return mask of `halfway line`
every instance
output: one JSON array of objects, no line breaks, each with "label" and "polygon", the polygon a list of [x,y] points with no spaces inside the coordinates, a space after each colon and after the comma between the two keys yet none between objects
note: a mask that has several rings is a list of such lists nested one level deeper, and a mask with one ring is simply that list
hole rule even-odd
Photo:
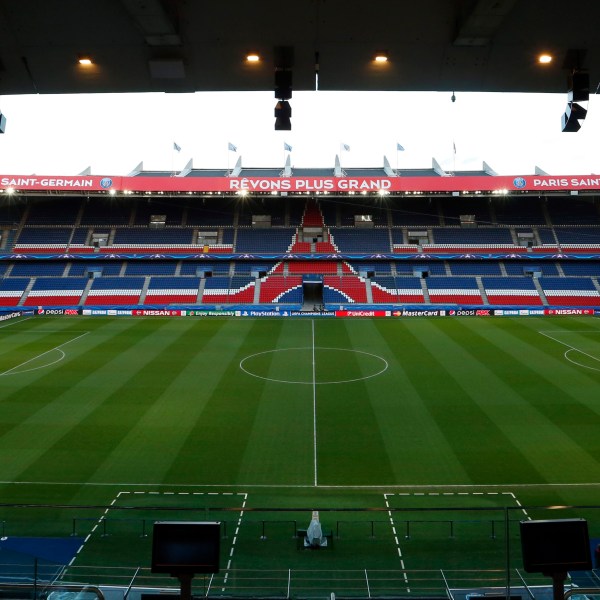
[{"label": "halfway line", "polygon": [[312,338],[312,370],[313,404],[313,442],[314,464],[314,486],[318,486],[317,454],[317,425],[316,402],[316,372],[315,349],[315,332],[314,319],[311,320]]}]

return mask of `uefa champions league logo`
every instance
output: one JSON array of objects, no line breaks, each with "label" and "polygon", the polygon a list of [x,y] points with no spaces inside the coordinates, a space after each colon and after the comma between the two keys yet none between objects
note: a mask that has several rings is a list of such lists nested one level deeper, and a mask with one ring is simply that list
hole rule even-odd
[{"label": "uefa champions league logo", "polygon": [[517,177],[513,180],[513,184],[516,188],[521,189],[525,187],[526,187],[526,182],[525,178],[521,177]]},{"label": "uefa champions league logo", "polygon": [[108,177],[107,177],[100,179],[100,186],[105,189],[110,188],[112,185],[112,179]]}]

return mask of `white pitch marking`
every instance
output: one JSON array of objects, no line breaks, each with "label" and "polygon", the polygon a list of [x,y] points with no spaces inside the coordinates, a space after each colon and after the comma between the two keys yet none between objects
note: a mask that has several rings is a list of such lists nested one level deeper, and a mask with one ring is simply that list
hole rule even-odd
[{"label": "white pitch marking", "polygon": [[89,330],[68,341],[56,346],[51,349],[46,351],[27,360],[12,368],[0,373],[0,376],[5,376],[25,365],[53,351],[58,350],[62,354],[61,358],[46,365],[42,365],[41,367],[37,367],[20,371],[17,374],[23,373],[36,370],[50,366],[64,359],[65,355],[61,348],[83,337],[89,333]]},{"label": "white pitch marking", "polygon": [[[30,319],[33,317],[25,317],[27,318],[20,319],[16,318],[8,323],[4,325],[0,326],[0,329],[2,329],[10,326],[16,324],[14,323],[19,323]],[[23,333],[25,332],[20,332]]]},{"label": "white pitch marking", "polygon": [[313,446],[314,468],[314,486],[318,486],[317,446],[317,422],[316,399],[316,371],[315,348],[315,330],[314,319],[311,320],[312,338],[312,371],[313,405]]},{"label": "white pitch marking", "polygon": [[[600,359],[590,354],[556,338],[543,331],[539,331],[540,334],[570,349],[563,355],[566,360],[578,366],[591,370],[600,371],[600,369],[583,365],[572,360],[568,356],[569,351],[575,351],[587,356],[592,359],[600,363]],[[570,333],[583,333],[581,332],[567,332]]]}]

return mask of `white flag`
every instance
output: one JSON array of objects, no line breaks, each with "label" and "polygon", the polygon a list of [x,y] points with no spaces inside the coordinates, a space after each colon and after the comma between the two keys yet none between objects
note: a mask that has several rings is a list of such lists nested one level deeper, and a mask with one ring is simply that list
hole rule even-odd
[{"label": "white flag", "polygon": [[292,146],[285,142],[284,143],[284,151],[292,152]]},{"label": "white flag", "polygon": [[233,152],[237,152],[237,147],[233,144],[230,141],[228,144],[228,150]]},{"label": "white flag", "polygon": [[397,151],[403,151],[406,149],[399,143],[397,143]]},{"label": "white flag", "polygon": [[342,146],[343,150],[348,152],[349,150],[350,152],[350,146],[347,144],[342,144]]},{"label": "white flag", "polygon": [[181,150],[181,147],[175,142],[173,144],[173,149],[178,152],[182,151]]}]

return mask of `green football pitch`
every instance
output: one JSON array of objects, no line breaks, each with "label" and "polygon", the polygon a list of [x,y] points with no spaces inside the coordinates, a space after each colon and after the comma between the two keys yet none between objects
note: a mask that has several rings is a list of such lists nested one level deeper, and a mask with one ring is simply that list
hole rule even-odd
[{"label": "green football pitch", "polygon": [[[38,317],[7,322],[0,327],[0,520],[3,536],[80,536],[84,540],[70,570],[87,565],[149,566],[150,530],[154,520],[218,520],[223,522],[222,570],[214,589],[230,591],[249,569],[272,570],[273,589],[302,590],[323,581],[322,571],[359,573],[374,594],[412,585],[409,578],[384,575],[400,569],[465,568],[503,569],[506,565],[506,547],[517,538],[520,518],[549,518],[548,506],[589,507],[556,511],[551,516],[587,516],[592,537],[600,537],[600,519],[593,507],[600,501],[600,320],[595,317],[379,319],[282,319]],[[318,510],[330,547],[316,553],[304,550],[296,531],[307,527],[313,508]],[[347,583],[355,576],[336,576]]]}]

